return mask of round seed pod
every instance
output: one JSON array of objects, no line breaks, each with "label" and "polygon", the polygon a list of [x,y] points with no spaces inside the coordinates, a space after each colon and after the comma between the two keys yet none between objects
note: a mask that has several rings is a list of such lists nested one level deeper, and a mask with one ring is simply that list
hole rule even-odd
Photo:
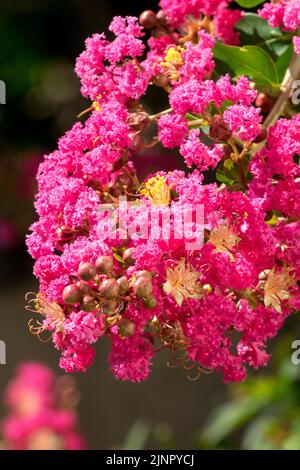
[{"label": "round seed pod", "polygon": [[120,290],[116,280],[114,279],[105,279],[101,284],[99,290],[100,295],[106,298],[107,299],[112,300],[117,298],[120,292]]},{"label": "round seed pod", "polygon": [[139,270],[141,271],[137,271],[134,275],[135,278],[137,279],[142,277],[148,279],[152,280],[152,273],[148,271],[144,270]]},{"label": "round seed pod", "polygon": [[137,280],[134,284],[133,289],[136,296],[140,298],[148,297],[151,295],[153,288],[151,281],[147,278],[141,277],[137,279]]},{"label": "round seed pod", "polygon": [[157,14],[156,13],[156,17],[160,25],[166,26],[168,23],[168,19],[166,14],[163,10],[159,10]]},{"label": "round seed pod", "polygon": [[143,303],[144,307],[151,310],[155,308],[156,308],[157,304],[157,298],[151,295],[150,296],[144,299],[143,298]]},{"label": "round seed pod", "polygon": [[262,92],[258,94],[256,99],[255,101],[255,105],[260,108],[261,108],[261,112],[264,114],[266,114],[270,112],[274,104],[274,99]]},{"label": "round seed pod", "polygon": [[96,272],[100,274],[108,274],[112,271],[113,265],[113,258],[110,256],[101,256],[97,258],[95,264]]},{"label": "round seed pod", "polygon": [[68,305],[72,305],[76,304],[81,301],[82,297],[82,293],[78,287],[74,284],[72,284],[65,287],[62,293],[62,297],[64,302]]},{"label": "round seed pod", "polygon": [[168,77],[162,73],[157,73],[153,79],[153,83],[157,86],[162,88],[166,88],[168,87],[170,83]]},{"label": "round seed pod", "polygon": [[96,275],[96,270],[94,264],[87,262],[81,262],[79,266],[78,271],[77,273],[80,278],[85,281],[90,281],[94,279]]},{"label": "round seed pod", "polygon": [[90,312],[94,311],[97,307],[97,303],[95,299],[91,296],[85,296],[82,301],[81,304],[81,309],[86,312]]},{"label": "round seed pod", "polygon": [[262,125],[260,125],[260,132],[257,137],[252,141],[255,143],[260,143],[264,141],[267,137],[268,136],[268,132],[266,128]]},{"label": "round seed pod", "polygon": [[129,283],[126,277],[124,276],[117,279],[117,283],[119,287],[120,295],[124,295],[129,289]]},{"label": "round seed pod", "polygon": [[127,266],[130,266],[135,264],[134,255],[135,248],[129,248],[125,250],[123,254],[123,259]]},{"label": "round seed pod", "polygon": [[136,328],[136,326],[134,322],[128,319],[124,318],[122,318],[119,323],[118,326],[118,330],[121,337],[121,338],[125,338],[133,336],[135,332]]},{"label": "round seed pod", "polygon": [[107,300],[103,302],[101,306],[102,310],[103,313],[107,315],[112,315],[115,311],[117,307],[117,302],[113,300]]},{"label": "round seed pod", "polygon": [[139,21],[140,25],[146,29],[151,29],[155,27],[158,23],[158,20],[155,13],[153,11],[149,10],[144,10],[139,17]]},{"label": "round seed pod", "polygon": [[218,115],[214,115],[211,119],[209,125],[210,123],[210,129],[209,133],[211,138],[217,141],[227,141],[231,138],[232,134],[231,130],[229,129],[227,125],[224,121],[222,117]]},{"label": "round seed pod", "polygon": [[81,292],[83,296],[85,295],[89,295],[91,293],[91,289],[88,283],[82,280],[79,281],[75,283],[77,284],[75,284]]}]

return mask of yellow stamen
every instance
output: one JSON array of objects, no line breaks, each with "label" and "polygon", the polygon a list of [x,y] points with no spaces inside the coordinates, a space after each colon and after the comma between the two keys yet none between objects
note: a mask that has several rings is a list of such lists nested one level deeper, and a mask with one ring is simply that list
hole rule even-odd
[{"label": "yellow stamen", "polygon": [[140,193],[150,199],[151,203],[155,205],[169,205],[171,200],[171,187],[167,185],[165,177],[161,175],[153,177],[143,183],[143,186]]},{"label": "yellow stamen", "polygon": [[163,286],[165,293],[173,296],[177,304],[181,306],[184,300],[190,298],[199,298],[203,295],[203,291],[201,286],[199,282],[200,273],[193,270],[191,266],[185,263],[185,259],[183,257],[175,268],[168,268],[166,272],[167,280]]},{"label": "yellow stamen", "polygon": [[232,250],[241,239],[233,232],[234,231],[230,228],[228,222],[213,229],[212,230],[208,241],[215,246],[215,251],[218,252],[227,253],[232,261],[235,259],[232,253]]},{"label": "yellow stamen", "polygon": [[281,302],[290,298],[291,296],[289,292],[289,289],[293,283],[293,278],[289,274],[286,269],[281,272],[276,272],[273,270],[270,271],[265,282],[264,287],[264,303],[266,307],[270,306],[274,308],[277,312],[281,313]]}]

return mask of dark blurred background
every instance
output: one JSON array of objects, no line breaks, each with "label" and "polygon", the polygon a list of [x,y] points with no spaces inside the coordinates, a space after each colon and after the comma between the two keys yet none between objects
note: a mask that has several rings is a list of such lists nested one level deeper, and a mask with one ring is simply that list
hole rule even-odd
[{"label": "dark blurred background", "polygon": [[[29,334],[27,325],[30,315],[24,311],[24,296],[27,291],[37,291],[37,286],[32,271],[32,261],[27,254],[24,239],[28,226],[36,218],[33,210],[34,178],[42,155],[53,150],[59,137],[73,124],[78,114],[89,105],[81,96],[79,82],[73,70],[76,57],[83,51],[85,38],[93,33],[106,31],[113,15],[138,15],[142,9],[156,9],[157,3],[153,1],[130,2],[94,0],[0,0],[0,77],[7,85],[7,104],[0,106],[0,269],[1,290],[0,305],[2,318],[0,332],[0,338],[7,344],[7,365],[0,365],[0,390],[3,390],[15,367],[21,360],[41,360],[57,369],[58,355],[50,344],[41,343]],[[184,370],[166,368],[167,355],[155,362],[151,378],[145,383],[137,385],[117,382],[108,370],[107,361],[108,344],[104,340],[99,344],[95,365],[85,374],[76,376],[83,399],[79,408],[81,424],[90,448],[105,448],[121,445],[133,429],[140,436],[152,427],[155,431],[145,444],[149,447],[166,446],[193,447],[193,434],[210,409],[223,399],[226,391],[219,378],[213,375],[204,377],[195,383],[189,381]],[[149,158],[144,166],[148,171],[158,161]],[[0,415],[4,412],[1,404]]]}]

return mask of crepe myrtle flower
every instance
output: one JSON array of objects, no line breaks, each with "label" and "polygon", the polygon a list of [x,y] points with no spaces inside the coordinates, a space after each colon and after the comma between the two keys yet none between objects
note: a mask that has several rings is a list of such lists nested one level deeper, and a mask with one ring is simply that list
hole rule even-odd
[{"label": "crepe myrtle flower", "polygon": [[[102,33],[87,39],[85,49],[76,62],[76,72],[81,82],[81,91],[91,102],[75,124],[59,141],[57,149],[44,158],[37,175],[38,187],[35,203],[38,219],[31,227],[27,240],[28,249],[35,262],[34,273],[39,282],[39,292],[28,295],[29,329],[42,340],[52,340],[56,349],[60,351],[60,366],[67,372],[86,371],[93,363],[96,345],[104,336],[110,339],[109,367],[117,379],[138,382],[148,379],[156,355],[163,349],[169,349],[171,356],[170,365],[183,365],[192,379],[201,373],[221,371],[225,382],[245,380],[248,367],[256,369],[267,364],[269,356],[266,350],[266,342],[275,336],[285,320],[300,304],[298,281],[300,274],[300,172],[299,168],[300,114],[288,119],[271,119],[273,126],[263,124],[262,116],[276,108],[275,98],[270,99],[268,108],[248,77],[240,76],[234,80],[227,74],[217,76],[212,52],[217,40],[238,45],[239,37],[233,27],[244,13],[230,8],[230,1],[206,1],[160,0],[160,11],[144,11],[139,18],[115,17],[109,28],[113,36],[111,41]],[[141,181],[131,158],[147,148],[154,150],[156,144],[166,149],[176,149],[190,170],[154,171]],[[283,24],[288,31],[296,29],[297,0],[282,1],[263,6],[261,15],[277,26]],[[205,208],[201,227],[192,219],[194,232],[177,229],[185,206],[194,214],[199,206]],[[144,104],[153,85],[165,94],[166,108],[151,115]],[[197,249],[188,248],[191,237],[200,228],[204,243]],[[207,171],[218,175],[218,183],[206,178]],[[112,218],[114,227],[110,234],[103,229]],[[158,214],[155,223],[148,215],[150,209]],[[126,218],[121,207],[125,197],[127,204]],[[144,226],[148,227],[149,236],[142,236]],[[164,231],[164,220],[168,220],[168,232]]]}]

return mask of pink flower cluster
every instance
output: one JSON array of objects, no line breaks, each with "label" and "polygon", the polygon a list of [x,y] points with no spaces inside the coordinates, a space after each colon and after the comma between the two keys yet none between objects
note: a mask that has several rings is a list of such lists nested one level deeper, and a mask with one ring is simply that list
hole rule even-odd
[{"label": "pink flower cluster", "polygon": [[[299,29],[300,23],[300,0],[278,0],[278,1],[269,3],[265,3],[259,13],[261,17],[268,21],[269,25],[273,27],[282,27],[284,31],[295,32]],[[299,35],[295,35],[293,38],[294,49],[297,54],[300,54],[300,40]]]},{"label": "pink flower cluster", "polygon": [[[147,378],[156,352],[168,347],[175,363],[194,369],[196,375],[203,371],[221,371],[226,382],[243,380],[247,374],[247,367],[258,368],[267,364],[269,356],[266,351],[267,341],[276,335],[287,316],[300,305],[298,282],[300,276],[299,249],[299,153],[300,131],[299,116],[280,120],[270,130],[266,146],[267,129],[263,127],[260,109],[255,106],[256,91],[248,78],[243,76],[233,82],[227,74],[216,79],[214,75],[213,47],[215,39],[236,43],[237,38],[232,28],[241,14],[228,9],[228,2],[193,0],[161,0],[159,13],[145,11],[139,19],[115,17],[109,29],[117,36],[110,42],[102,35],[96,35],[86,41],[86,48],[77,61],[76,70],[82,84],[82,93],[93,101],[84,124],[78,123],[60,139],[57,150],[45,157],[37,175],[39,187],[35,205],[39,218],[32,226],[27,241],[29,252],[36,261],[34,271],[40,283],[40,292],[29,298],[29,309],[40,315],[30,322],[30,331],[39,335],[50,334],[57,349],[61,351],[60,365],[68,372],[84,371],[91,366],[95,353],[94,346],[101,337],[109,337],[111,344],[109,360],[111,370],[118,379],[138,382]],[[177,148],[191,170],[186,175],[183,171],[157,172],[140,181],[131,157],[158,142],[168,149]],[[204,221],[180,237],[176,235],[183,206],[196,212],[198,206],[204,206]],[[153,86],[160,88],[168,104],[165,109],[151,115],[141,101]],[[160,208],[159,223],[151,226],[152,237],[137,236],[132,233],[132,226],[144,227],[149,208]],[[187,249],[187,244],[202,228],[204,232],[204,243],[201,249]],[[221,180],[207,184],[206,170],[215,170]],[[162,219],[171,213],[169,234],[163,234]],[[114,238],[108,230],[108,214],[113,207]],[[147,48],[142,40],[144,32],[142,27],[152,31]],[[127,198],[128,212],[124,219],[120,197]],[[257,144],[263,149],[256,153]]]},{"label": "pink flower cluster", "polygon": [[60,379],[56,379],[51,370],[42,364],[27,362],[18,366],[15,377],[9,384],[5,393],[5,401],[9,410],[8,415],[3,421],[3,445],[8,450],[80,450],[85,448],[84,440],[77,430],[77,419],[75,409],[73,408],[76,391],[72,382],[62,384]]},{"label": "pink flower cluster", "polygon": [[265,3],[260,11],[260,16],[268,21],[272,27],[282,27],[288,31],[296,31],[300,25],[300,4],[299,0],[280,0],[278,1],[269,3]]}]

